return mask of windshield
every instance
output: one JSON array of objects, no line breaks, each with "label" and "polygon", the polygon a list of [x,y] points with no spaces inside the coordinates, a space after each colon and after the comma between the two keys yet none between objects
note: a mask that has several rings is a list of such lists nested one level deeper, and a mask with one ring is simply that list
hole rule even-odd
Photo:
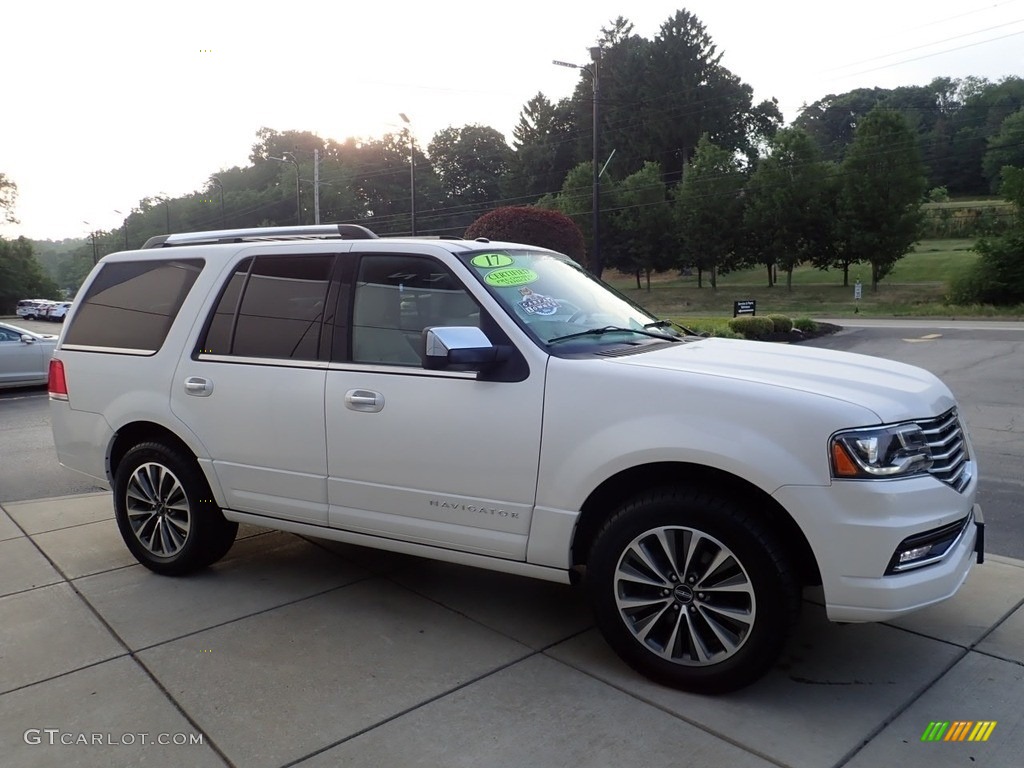
[{"label": "windshield", "polygon": [[549,253],[521,250],[494,250],[462,256],[466,263],[509,314],[515,318],[540,342],[547,346],[558,345],[568,341],[590,345],[627,342],[634,343],[650,342],[656,339],[679,340],[681,335],[635,304],[596,279],[567,257]]}]

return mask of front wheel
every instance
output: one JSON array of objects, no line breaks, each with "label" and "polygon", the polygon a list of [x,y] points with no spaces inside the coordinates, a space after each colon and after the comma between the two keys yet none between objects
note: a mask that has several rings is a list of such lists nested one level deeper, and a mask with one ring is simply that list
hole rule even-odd
[{"label": "front wheel", "polygon": [[721,693],[748,685],[765,673],[777,659],[799,609],[799,591],[794,572],[777,541],[759,519],[732,502],[698,491],[671,489],[646,493],[621,508],[607,521],[595,539],[587,567],[588,589],[599,629],[613,649],[636,670],[659,682],[696,693]]},{"label": "front wheel", "polygon": [[152,571],[167,575],[180,575],[203,568],[220,559],[230,548],[237,532],[237,523],[227,521],[215,504],[207,482],[192,456],[158,441],[136,445],[125,454],[116,471],[114,487],[115,516],[123,539],[137,560]]}]

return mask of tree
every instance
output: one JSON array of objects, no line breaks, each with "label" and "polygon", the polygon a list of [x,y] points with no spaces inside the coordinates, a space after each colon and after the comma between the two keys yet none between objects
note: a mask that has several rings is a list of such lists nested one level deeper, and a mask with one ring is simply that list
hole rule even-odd
[{"label": "tree", "polygon": [[869,262],[872,268],[872,290],[877,292],[878,284],[891,270],[894,264],[907,253],[917,239],[922,220],[921,207],[926,181],[915,138],[900,114],[876,107],[859,126],[854,139],[842,164],[841,216],[848,230],[850,253],[854,259]]},{"label": "tree", "polygon": [[31,243],[25,237],[20,237],[15,240],[0,239],[0,314],[10,314],[14,312],[18,301],[27,298],[58,298],[60,294],[57,285],[44,272],[35,257]]},{"label": "tree", "polygon": [[1000,305],[1024,304],[1024,168],[1007,167],[1003,169],[1001,192],[1005,198],[1015,203],[1016,219],[1014,226],[1002,236],[983,238],[975,245],[980,257],[966,273],[953,281],[949,298],[956,304],[986,303]]},{"label": "tree", "polygon": [[988,148],[983,159],[983,170],[993,187],[998,184],[1004,166],[1010,166],[1020,168],[1024,167],[1024,106],[1004,119],[998,134],[988,139]]},{"label": "tree", "polygon": [[717,289],[717,274],[728,269],[737,251],[737,234],[742,221],[742,194],[745,178],[735,154],[713,144],[705,133],[699,141],[693,160],[675,193],[673,212],[682,252],[679,266],[693,266],[697,269],[698,287],[703,287],[703,272],[709,270],[711,287]]},{"label": "tree", "polygon": [[[669,185],[678,183],[701,135],[705,133],[719,146],[755,157],[758,146],[777,129],[783,120],[773,100],[752,105],[752,89],[721,64],[721,55],[703,23],[688,11],[680,10],[663,23],[653,41],[632,34],[633,25],[621,17],[609,28],[603,29],[601,39],[599,126],[601,163],[615,148],[615,168],[620,177],[639,170],[646,161],[658,162]],[[581,77],[573,97],[579,131],[578,158],[591,157],[592,85],[588,67]]]},{"label": "tree", "polygon": [[771,142],[769,155],[760,161],[745,191],[744,224],[749,260],[767,266],[769,287],[774,284],[774,267],[779,266],[787,273],[787,290],[792,288],[792,272],[796,265],[814,259],[824,247],[831,229],[832,214],[828,202],[826,169],[811,138],[801,129],[791,128],[780,131]]},{"label": "tree", "polygon": [[524,106],[517,124],[512,131],[514,151],[509,160],[509,171],[502,181],[502,197],[520,204],[532,203],[544,195],[556,192],[561,186],[566,175],[575,163],[575,119],[571,103],[567,98],[553,105],[542,93],[538,93]]},{"label": "tree", "polygon": [[582,261],[585,251],[582,232],[571,218],[559,212],[530,206],[505,206],[493,210],[480,217],[468,227],[464,235],[467,240],[483,237],[493,240],[508,241],[548,248],[565,254],[578,261]]},{"label": "tree", "polygon": [[623,272],[631,272],[635,274],[639,290],[641,272],[645,275],[649,292],[651,273],[667,270],[674,265],[674,242],[671,207],[667,198],[667,191],[660,165],[648,161],[641,169],[622,180],[615,188],[616,206],[608,211],[608,224],[603,233],[602,243],[605,254],[605,266],[612,266]]},{"label": "tree", "polygon": [[[536,206],[558,211],[572,218],[582,232],[587,248],[587,266],[593,270],[595,266],[589,260],[593,242],[592,213],[593,190],[592,183],[592,164],[584,161],[569,171],[565,178],[560,192],[554,195],[547,195],[539,201]],[[614,192],[609,182],[603,182],[601,188],[601,208],[607,212],[614,197]]]},{"label": "tree", "polygon": [[477,218],[482,211],[493,206],[500,198],[500,179],[508,173],[512,153],[501,133],[492,128],[479,125],[467,125],[461,128],[450,127],[437,132],[429,144],[428,150],[434,169],[439,177],[445,204],[451,208],[451,225],[463,228]]},{"label": "tree", "polygon": [[17,195],[17,185],[4,174],[0,172],[0,222],[13,223],[17,223],[17,219],[14,215],[14,211]]}]

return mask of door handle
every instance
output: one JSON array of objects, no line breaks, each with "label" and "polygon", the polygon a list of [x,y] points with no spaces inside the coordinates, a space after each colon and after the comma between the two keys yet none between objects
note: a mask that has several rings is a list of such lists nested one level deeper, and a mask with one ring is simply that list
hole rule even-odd
[{"label": "door handle", "polygon": [[188,377],[184,383],[186,393],[193,396],[202,397],[206,397],[212,394],[213,390],[213,381],[202,377]]},{"label": "door handle", "polygon": [[354,389],[347,391],[344,397],[344,401],[347,408],[351,410],[363,412],[379,412],[383,409],[385,402],[382,394],[370,390],[358,389]]}]

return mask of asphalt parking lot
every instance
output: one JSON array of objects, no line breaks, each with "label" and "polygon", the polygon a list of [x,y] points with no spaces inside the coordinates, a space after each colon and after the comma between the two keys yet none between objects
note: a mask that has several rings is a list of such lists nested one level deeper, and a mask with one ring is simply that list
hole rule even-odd
[{"label": "asphalt parking lot", "polygon": [[[134,562],[116,533],[109,492],[11,500],[0,491],[0,765],[5,766],[448,766],[798,766],[1019,767],[1024,746],[1024,561],[996,555],[974,570],[960,593],[951,600],[889,624],[839,626],[826,622],[817,590],[806,591],[802,619],[779,664],[755,686],[724,697],[700,697],[656,686],[625,667],[597,635],[581,593],[569,587],[244,526],[227,558],[202,574],[180,580],[156,576]],[[936,722],[949,723],[948,735],[994,723],[986,741],[922,740]],[[1016,451],[1012,429],[998,450]],[[0,435],[0,457],[12,454],[3,431]],[[857,345],[864,337],[852,333],[836,342]],[[910,342],[903,354],[922,355]]]}]

